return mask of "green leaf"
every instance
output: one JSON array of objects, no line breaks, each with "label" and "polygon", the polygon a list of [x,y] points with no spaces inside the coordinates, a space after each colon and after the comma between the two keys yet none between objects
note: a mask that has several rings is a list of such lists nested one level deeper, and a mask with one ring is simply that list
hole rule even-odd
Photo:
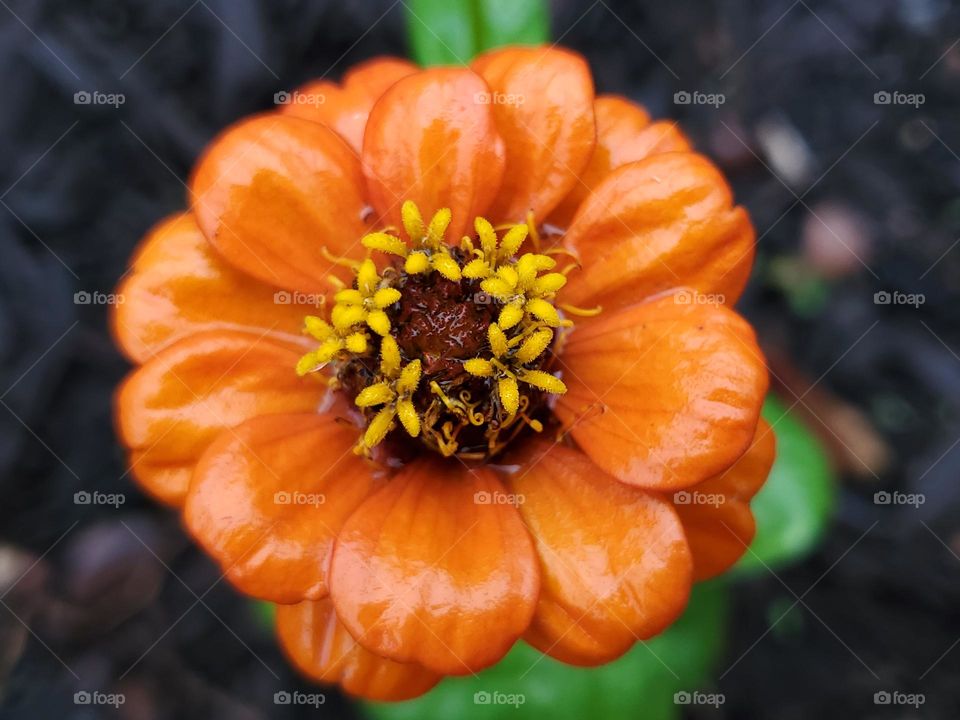
[{"label": "green leaf", "polygon": [[768,396],[762,415],[773,425],[777,440],[777,457],[768,480],[751,504],[757,523],[757,532],[749,550],[737,565],[735,570],[754,572],[768,567],[772,568],[799,560],[815,547],[827,527],[836,502],[836,486],[835,475],[825,451],[818,440],[794,414],[776,397]]},{"label": "green leaf", "polygon": [[256,622],[262,627],[272,632],[275,625],[276,606],[272,603],[258,600],[254,600],[251,604],[251,611]]},{"label": "green leaf", "polygon": [[[374,720],[473,720],[520,720],[549,718],[553,720],[580,720],[586,717],[609,718],[642,717],[646,720],[677,720],[682,708],[674,703],[674,692],[700,689],[718,660],[723,647],[728,608],[726,587],[718,582],[696,586],[686,613],[675,625],[658,637],[637,645],[617,661],[595,668],[580,668],[566,665],[545,656],[521,642],[499,663],[474,677],[447,678],[425,696],[401,704],[363,703],[366,715]],[[483,698],[492,698],[495,692],[503,700],[514,699],[517,704],[482,703]]]},{"label": "green leaf", "polygon": [[466,64],[478,53],[499,46],[511,44],[541,44],[549,39],[549,13],[545,0],[407,0],[407,26],[412,55],[417,62],[425,66],[445,64]]}]

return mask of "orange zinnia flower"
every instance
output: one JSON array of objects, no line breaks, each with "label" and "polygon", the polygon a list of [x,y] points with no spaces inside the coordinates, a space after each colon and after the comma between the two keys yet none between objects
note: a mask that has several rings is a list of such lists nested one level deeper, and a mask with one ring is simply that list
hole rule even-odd
[{"label": "orange zinnia flower", "polygon": [[300,89],[315,98],[244,120],[214,140],[191,177],[191,210],[160,223],[137,252],[112,321],[119,346],[138,365],[117,393],[117,423],[136,478],[150,494],[182,510],[186,526],[240,591],[278,604],[277,627],[286,653],[305,673],[371,699],[403,699],[425,692],[442,676],[470,673],[499,660],[519,637],[565,663],[602,664],[667,627],[684,609],[692,582],[722,572],[742,554],[755,529],[748,502],[766,478],[773,458],[773,435],[759,417],[768,377],[750,325],[730,309],[746,283],[753,258],[754,231],[720,172],[670,123],[652,122],[644,109],[616,96],[595,97],[588,66],[577,54],[554,48],[507,48],[482,55],[468,68],[419,69],[399,59],[377,59],[350,70],[341,86],[322,81]]}]

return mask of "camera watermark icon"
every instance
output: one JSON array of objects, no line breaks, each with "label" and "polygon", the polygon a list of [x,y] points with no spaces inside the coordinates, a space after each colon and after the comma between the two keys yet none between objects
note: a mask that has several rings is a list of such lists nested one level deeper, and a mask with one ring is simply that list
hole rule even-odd
[{"label": "camera watermark icon", "polygon": [[125,298],[124,294],[105,293],[97,291],[91,292],[84,290],[74,293],[73,300],[75,305],[121,305],[125,303]]},{"label": "camera watermark icon", "polygon": [[118,108],[125,103],[125,95],[122,93],[106,93],[99,91],[89,91],[83,90],[75,93],[73,97],[73,101],[75,105],[99,105],[112,106]]},{"label": "camera watermark icon", "polygon": [[518,93],[505,93],[499,92],[477,92],[474,96],[474,103],[481,105],[497,105],[514,106],[518,107],[524,104],[526,100],[525,95]]},{"label": "camera watermark icon", "polygon": [[879,491],[874,494],[874,505],[907,505],[917,508],[925,503],[925,495],[921,493],[905,493],[898,491]]},{"label": "camera watermark icon", "polygon": [[473,297],[473,302],[478,305],[488,305],[493,304],[496,300],[496,298],[489,294],[480,290],[479,292],[475,293]]},{"label": "camera watermark icon", "polygon": [[273,300],[274,304],[281,305],[290,305],[320,307],[325,303],[325,299],[322,293],[306,293],[298,291],[292,291],[281,290],[274,293]]},{"label": "camera watermark icon", "polygon": [[705,93],[698,91],[691,91],[681,90],[674,94],[673,101],[675,105],[707,105],[716,108],[726,103],[725,95],[721,93]]},{"label": "camera watermark icon", "polygon": [[325,704],[326,698],[324,694],[320,693],[306,693],[299,691],[279,691],[274,694],[273,699],[274,705],[289,705],[318,707]]},{"label": "camera watermark icon", "polygon": [[918,708],[925,703],[925,695],[921,693],[907,693],[896,691],[879,691],[874,694],[873,699],[875,705],[886,705],[909,706]]},{"label": "camera watermark icon", "polygon": [[875,305],[906,305],[918,308],[925,303],[925,295],[921,293],[905,293],[898,291],[889,291],[883,290],[875,293],[873,299]]},{"label": "camera watermark icon", "polygon": [[75,505],[86,505],[109,506],[118,508],[125,503],[125,494],[121,493],[104,493],[96,490],[92,491],[81,490],[75,493],[73,499]]},{"label": "camera watermark icon", "polygon": [[688,705],[709,706],[717,708],[725,703],[725,695],[721,693],[706,693],[698,691],[679,691],[674,694],[674,705]]},{"label": "camera watermark icon", "polygon": [[525,496],[522,494],[516,494],[497,491],[493,492],[485,491],[478,491],[474,493],[474,503],[478,505],[511,505],[515,507],[521,505],[525,502]]},{"label": "camera watermark icon", "polygon": [[297,105],[318,106],[326,104],[326,95],[322,93],[303,93],[297,90],[289,91],[283,90],[274,94],[274,103],[277,105]]},{"label": "camera watermark icon", "polygon": [[525,694],[521,693],[506,693],[498,691],[476,691],[473,696],[474,705],[508,705],[516,708],[525,704],[526,700]]},{"label": "camera watermark icon", "polygon": [[274,503],[278,505],[318,506],[325,504],[325,495],[321,493],[311,493],[283,491],[279,491],[274,494]]},{"label": "camera watermark icon", "polygon": [[875,93],[873,100],[875,105],[907,105],[916,108],[925,103],[925,95],[922,93],[906,93],[899,91],[889,91],[883,90]]},{"label": "camera watermark icon", "polygon": [[692,491],[683,490],[674,493],[673,500],[674,504],[679,505],[689,505],[718,507],[724,504],[727,499],[725,495],[717,493],[704,493],[696,490]]},{"label": "camera watermark icon", "polygon": [[674,303],[678,305],[703,305],[720,306],[725,305],[726,300],[724,294],[718,293],[705,294],[694,290],[684,289],[674,293],[673,297]]},{"label": "camera watermark icon", "polygon": [[84,705],[107,706],[118,708],[125,703],[125,695],[121,693],[105,693],[98,691],[84,691],[74,692],[73,701],[75,705]]}]

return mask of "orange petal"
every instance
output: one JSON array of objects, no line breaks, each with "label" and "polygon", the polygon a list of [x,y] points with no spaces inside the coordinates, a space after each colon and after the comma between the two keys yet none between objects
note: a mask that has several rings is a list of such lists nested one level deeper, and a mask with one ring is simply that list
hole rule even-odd
[{"label": "orange petal", "polygon": [[540,440],[531,442],[517,459],[521,467],[508,479],[508,486],[522,501],[517,506],[536,544],[540,561],[542,585],[536,613],[524,638],[538,649],[562,661],[580,665],[597,665],[617,658],[639,639],[646,639],[662,631],[681,614],[687,602],[691,585],[692,563],[683,528],[671,504],[661,495],[625,485],[599,470],[585,455],[574,449]]},{"label": "orange petal", "polygon": [[192,215],[184,213],[169,217],[149,232],[136,255],[130,273],[116,291],[125,301],[112,307],[111,325],[118,344],[132,361],[141,363],[172,342],[197,332],[218,329],[244,329],[259,334],[266,332],[299,340],[304,315],[311,313],[311,308],[283,301],[293,299],[294,295],[262,283],[236,270],[222,260],[200,231]]},{"label": "orange petal", "polygon": [[676,295],[668,295],[600,317],[574,330],[562,352],[561,365],[568,392],[558,398],[556,412],[585,453],[601,468],[625,483],[656,490],[679,489],[695,485],[725,470],[746,450],[754,434],[768,381],[765,364],[749,323],[724,306],[679,304]]},{"label": "orange petal", "polygon": [[342,87],[330,81],[320,80],[307,83],[289,96],[289,103],[280,106],[281,113],[325,124],[345,139],[359,155],[362,148],[363,135],[369,113],[375,102],[393,83],[417,71],[417,67],[411,62],[396,57],[378,57],[353,67],[344,77]]},{"label": "orange petal", "polygon": [[690,489],[674,493],[672,498],[684,527],[694,560],[694,574],[697,581],[705,580],[720,574],[730,567],[743,555],[753,538],[755,531],[755,522],[750,507],[750,500],[762,486],[768,476],[776,455],[775,436],[769,424],[761,418],[753,442],[747,451],[726,471]]},{"label": "orange petal", "polygon": [[[120,437],[136,457],[151,467],[193,464],[220,432],[252,417],[273,413],[314,411],[328,389],[322,379],[313,375],[299,379],[293,369],[303,350],[295,346],[247,333],[232,331],[215,331],[193,335],[166,348],[129,375],[119,389],[116,400],[116,420]],[[178,492],[170,488],[171,501],[183,502]]]},{"label": "orange petal", "polygon": [[550,216],[549,222],[564,229],[568,226],[578,208],[591,191],[613,170],[625,164],[637,161],[654,154],[669,152],[688,151],[692,149],[692,145],[675,122],[662,121],[652,122],[648,113],[640,106],[622,97],[614,95],[598,96],[594,103],[597,131],[597,144],[586,168],[580,174],[580,179]]},{"label": "orange petal", "polygon": [[566,235],[565,244],[578,255],[584,268],[571,274],[562,296],[564,302],[582,306],[601,305],[608,310],[632,304],[670,288],[687,287],[732,306],[743,291],[753,262],[755,233],[745,209],[733,206],[732,192],[717,167],[701,156],[682,152],[657,154],[623,166],[609,174],[583,202]]},{"label": "orange petal", "polygon": [[353,453],[360,430],[330,415],[314,413],[270,415],[254,418],[222,433],[204,452],[194,471],[184,507],[184,520],[192,535],[221,566],[229,580],[245,594],[283,604],[318,599],[328,594],[327,572],[334,541],[345,520],[378,485],[371,465]]},{"label": "orange petal", "polygon": [[442,676],[414,663],[401,663],[383,658],[367,650],[357,643],[338,619],[332,601],[325,599],[320,601],[278,606],[276,610],[276,624],[278,636],[284,649],[294,665],[309,677],[319,682],[339,683],[346,692],[372,700],[387,701],[399,701],[419,696],[434,686]]},{"label": "orange petal", "polygon": [[168,464],[156,464],[145,461],[143,452],[134,451],[128,454],[129,473],[146,492],[159,501],[173,507],[179,507],[182,503],[188,489],[193,470],[193,462],[188,462]]},{"label": "orange petal", "polygon": [[499,188],[504,166],[503,141],[497,132],[490,107],[479,100],[489,94],[489,88],[481,78],[469,70],[460,68],[432,68],[399,80],[384,93],[371,112],[364,138],[363,157],[371,201],[385,224],[401,225],[400,209],[404,200],[414,200],[428,219],[439,208],[451,208],[452,221],[447,231],[447,239],[457,243],[465,230],[472,227],[475,216],[484,214]]},{"label": "orange petal", "polygon": [[275,113],[252,117],[234,125],[211,143],[195,170],[189,187],[199,227],[227,261],[245,272],[271,284],[306,292],[322,292],[331,288],[327,277],[336,267],[323,252],[324,247],[335,256],[360,255],[364,251],[359,242],[367,227],[362,219],[365,205],[362,193],[363,184],[359,159],[337,134],[323,125]]},{"label": "orange petal", "polygon": [[579,183],[578,176],[589,160],[597,138],[593,109],[594,87],[588,64],[579,54],[554,47],[512,47],[488,52],[475,59],[472,66],[488,83],[492,92],[489,98],[497,126],[506,144],[507,159],[503,182],[489,215],[496,221],[515,222],[524,220],[531,209],[537,219],[544,219],[571,189]]},{"label": "orange petal", "polygon": [[532,542],[514,506],[492,502],[505,498],[503,487],[490,469],[466,471],[458,463],[424,459],[406,467],[349,519],[340,534],[331,566],[331,595],[340,618],[357,641],[375,653],[402,662],[416,662],[438,673],[459,675],[478,670],[499,660],[530,623],[539,589],[539,578]]}]

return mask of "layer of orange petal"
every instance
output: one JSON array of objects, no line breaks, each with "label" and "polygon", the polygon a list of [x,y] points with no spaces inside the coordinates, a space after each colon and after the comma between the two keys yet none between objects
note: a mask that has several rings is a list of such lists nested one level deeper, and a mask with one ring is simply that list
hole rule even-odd
[{"label": "layer of orange petal", "polygon": [[337,683],[347,692],[370,700],[387,701],[399,701],[419,696],[434,686],[442,676],[414,663],[400,663],[375,655],[357,643],[338,619],[331,600],[323,600],[276,607],[276,623],[278,636],[286,653],[296,667],[309,677],[319,682]]},{"label": "layer of orange petal", "polygon": [[328,594],[327,573],[335,538],[348,516],[380,485],[374,466],[353,453],[359,430],[331,414],[306,413],[272,415],[254,418],[223,432],[205,451],[196,466],[184,506],[184,522],[196,540],[222,566],[225,576],[245,594],[279,603],[291,603],[322,598]]},{"label": "layer of orange petal", "polygon": [[637,641],[656,635],[674,621],[686,606],[691,586],[692,560],[681,524],[670,502],[661,495],[625,485],[604,473],[579,450],[541,440],[529,443],[511,460],[520,466],[506,481],[511,491],[523,501],[517,506],[534,540],[540,561],[542,585],[536,612],[524,638],[536,648],[562,661],[580,665],[597,665],[617,658]]},{"label": "layer of orange petal", "polygon": [[362,174],[356,153],[333,131],[320,124],[276,113],[251,117],[232,126],[211,143],[195,169],[190,185],[191,199],[199,227],[226,260],[244,272],[273,285],[304,292],[321,293],[331,288],[328,275],[343,274],[343,269],[332,264],[324,249],[334,256],[362,256],[363,249],[359,241],[366,229]]},{"label": "layer of orange petal", "polygon": [[128,459],[129,473],[143,490],[162,503],[175,507],[181,506],[191,479],[195,462],[191,461],[162,464],[158,463],[151,463],[144,459],[145,453],[141,451],[131,451]]},{"label": "layer of orange petal", "polygon": [[629,305],[666,290],[684,286],[732,307],[746,284],[754,255],[755,233],[745,209],[733,206],[732,192],[722,174],[709,160],[690,152],[659,153],[619,167],[604,178],[581,205],[563,242],[579,257],[583,269],[572,274],[562,296],[565,302],[583,306],[602,305],[607,311]]},{"label": "layer of orange petal", "polygon": [[387,486],[365,502],[348,521],[339,535],[331,567],[331,595],[340,619],[359,642],[374,653],[403,662],[416,662],[438,673],[458,675],[476,671],[499,660],[526,629],[533,614],[539,590],[539,574],[531,540],[514,506],[503,503],[505,489],[490,469],[468,470],[455,461],[421,459],[403,469]]},{"label": "layer of orange petal", "polygon": [[304,316],[311,310],[285,301],[294,295],[263,283],[235,269],[221,258],[200,231],[191,213],[182,213],[163,220],[148,233],[135,256],[130,273],[116,291],[125,301],[112,306],[111,325],[117,344],[133,362],[142,363],[168,345],[191,334],[207,330],[240,329],[260,334],[266,332],[294,341],[299,339]]},{"label": "layer of orange petal", "polygon": [[696,485],[727,469],[747,448],[754,435],[768,382],[765,362],[749,323],[723,305],[686,304],[683,292],[664,295],[641,304],[604,314],[574,330],[563,349],[560,364],[568,391],[557,400],[556,413],[587,455],[598,465],[622,482],[657,490],[676,490]]},{"label": "layer of orange petal", "polygon": [[747,550],[755,532],[755,522],[750,506],[750,500],[762,486],[768,476],[776,455],[776,442],[774,432],[766,421],[761,418],[754,438],[748,450],[726,471],[686,491],[674,494],[673,499],[693,554],[695,580],[700,581],[719,575],[733,565]]},{"label": "layer of orange petal", "polygon": [[404,78],[392,85],[377,102],[371,112],[364,137],[363,158],[370,198],[383,223],[399,226],[401,222],[400,208],[405,200],[415,201],[428,219],[438,209],[446,207],[452,210],[452,221],[446,237],[454,243],[472,226],[475,216],[484,215],[500,186],[504,165],[504,145],[494,123],[491,107],[481,99],[490,93],[488,86],[478,75],[464,68],[432,68]]},{"label": "layer of orange petal", "polygon": [[661,121],[653,122],[645,109],[625,98],[614,95],[604,95],[596,98],[594,105],[597,129],[597,143],[587,166],[579,176],[579,180],[550,216],[548,222],[562,228],[568,227],[576,211],[591,191],[613,170],[625,164],[643,159],[651,155],[666,152],[688,151],[693,147],[675,122]]},{"label": "layer of orange petal", "polygon": [[578,177],[592,154],[596,138],[596,129],[593,110],[594,90],[592,77],[586,62],[579,54],[556,47],[512,47],[490,51],[478,57],[471,65],[489,84],[491,92],[488,101],[492,108],[497,127],[506,144],[506,168],[502,185],[489,214],[497,222],[521,222],[531,210],[538,219],[545,218],[579,181]]},{"label": "layer of orange petal", "polygon": [[288,102],[280,106],[280,112],[327,125],[345,139],[358,154],[362,151],[363,135],[369,113],[375,102],[393,83],[417,71],[416,65],[404,59],[393,57],[376,57],[355,66],[344,75],[342,86],[328,80],[318,80],[307,83],[288,96]]},{"label": "layer of orange petal", "polygon": [[[328,389],[322,378],[313,375],[301,380],[292,370],[302,353],[301,347],[265,337],[237,331],[211,331],[192,335],[164,349],[127,377],[117,392],[115,412],[118,434],[135,459],[149,468],[192,465],[220,432],[250,418],[271,413],[315,411]],[[175,504],[182,503],[182,472],[153,474],[149,490]],[[155,484],[163,480],[177,483],[161,489]]]}]

